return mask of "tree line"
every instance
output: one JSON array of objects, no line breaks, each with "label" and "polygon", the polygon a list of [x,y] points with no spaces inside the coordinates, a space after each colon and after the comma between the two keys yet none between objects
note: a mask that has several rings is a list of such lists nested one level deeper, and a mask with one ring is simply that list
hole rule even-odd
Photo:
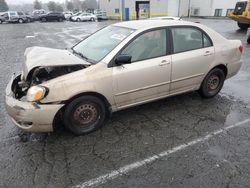
[{"label": "tree line", "polygon": [[[96,0],[86,0],[82,1],[78,0],[68,0],[63,4],[57,3],[53,1],[49,1],[47,5],[49,11],[54,11],[61,12],[65,10],[63,9],[70,11],[77,11],[91,9],[96,9],[98,7],[97,2]],[[42,9],[42,5],[41,1],[37,0],[35,0],[34,3],[34,9]]]},{"label": "tree line", "polygon": [[[49,1],[46,5],[45,3],[45,7],[47,5],[48,10],[51,11],[62,12],[66,10],[71,11],[83,11],[89,9],[95,9],[98,7],[97,2],[96,0],[66,0],[65,4],[59,3],[53,1]],[[5,0],[0,0],[0,12],[4,12],[9,10],[8,4],[7,4]],[[33,4],[34,9],[42,9],[44,6],[44,5],[41,1],[37,0],[35,0]]]}]

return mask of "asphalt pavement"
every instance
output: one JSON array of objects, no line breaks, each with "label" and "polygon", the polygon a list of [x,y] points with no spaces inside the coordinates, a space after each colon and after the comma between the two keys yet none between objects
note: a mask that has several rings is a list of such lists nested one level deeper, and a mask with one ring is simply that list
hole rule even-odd
[{"label": "asphalt pavement", "polygon": [[27,47],[38,46],[57,48],[68,48],[75,44],[88,35],[105,26],[114,23],[110,21],[104,22],[96,22],[74,23],[70,22],[56,23],[0,24],[0,141],[0,187],[8,187],[12,188],[21,187],[27,188],[40,187],[58,188],[71,187],[101,187],[112,188],[141,187],[145,188],[158,187],[171,187],[175,188],[184,187],[196,187],[241,188],[250,187],[250,47],[246,41],[246,32],[239,30],[235,22],[227,19],[196,19],[190,21],[198,21],[214,29],[229,39],[240,39],[244,45],[244,52],[242,58],[244,62],[238,75],[226,81],[224,87],[218,96],[212,99],[204,100],[196,92],[188,93],[128,109],[115,113],[103,128],[86,136],[75,136],[62,129],[49,134],[25,133],[19,130],[11,121],[5,111],[4,104],[4,90],[13,72],[20,72],[24,58],[23,53]]}]

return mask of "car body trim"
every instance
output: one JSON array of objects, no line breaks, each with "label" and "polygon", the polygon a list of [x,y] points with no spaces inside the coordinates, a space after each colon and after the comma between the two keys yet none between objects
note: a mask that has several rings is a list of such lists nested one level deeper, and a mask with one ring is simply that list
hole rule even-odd
[{"label": "car body trim", "polygon": [[116,94],[115,95],[115,96],[119,96],[127,94],[132,93],[139,91],[148,89],[161,86],[165,85],[170,84],[170,81],[166,82],[165,82],[158,84],[152,85],[150,86],[137,89],[124,92]]},{"label": "car body trim", "polygon": [[178,79],[172,80],[171,83],[177,82],[189,79],[201,76],[205,75],[203,74],[205,73],[201,73],[199,74],[194,75],[186,77],[185,77]]}]

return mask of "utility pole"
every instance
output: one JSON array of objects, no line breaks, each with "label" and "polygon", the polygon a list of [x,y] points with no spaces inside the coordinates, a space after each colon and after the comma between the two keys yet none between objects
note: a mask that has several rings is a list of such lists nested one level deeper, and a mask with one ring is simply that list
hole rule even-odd
[{"label": "utility pole", "polygon": [[189,0],[188,5],[188,16],[190,19],[191,14],[190,16],[191,12],[191,0]]},{"label": "utility pole", "polygon": [[181,15],[180,14],[181,4],[181,0],[179,0],[178,13],[179,18]]},{"label": "utility pole", "polygon": [[124,17],[125,11],[124,13],[125,5],[125,0],[120,0],[120,4],[121,10],[120,11],[121,17],[121,21],[123,21],[125,16]]}]

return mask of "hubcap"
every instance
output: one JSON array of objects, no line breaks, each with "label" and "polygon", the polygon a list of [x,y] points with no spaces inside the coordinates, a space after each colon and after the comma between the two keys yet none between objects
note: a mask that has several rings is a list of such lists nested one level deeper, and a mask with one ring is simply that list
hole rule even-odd
[{"label": "hubcap", "polygon": [[208,82],[207,86],[208,86],[209,91],[212,91],[217,89],[219,85],[220,81],[219,77],[217,75],[213,75],[209,78]]},{"label": "hubcap", "polygon": [[88,126],[96,122],[98,118],[98,111],[96,107],[96,105],[92,104],[82,104],[76,109],[73,115],[76,122],[81,126]]}]

